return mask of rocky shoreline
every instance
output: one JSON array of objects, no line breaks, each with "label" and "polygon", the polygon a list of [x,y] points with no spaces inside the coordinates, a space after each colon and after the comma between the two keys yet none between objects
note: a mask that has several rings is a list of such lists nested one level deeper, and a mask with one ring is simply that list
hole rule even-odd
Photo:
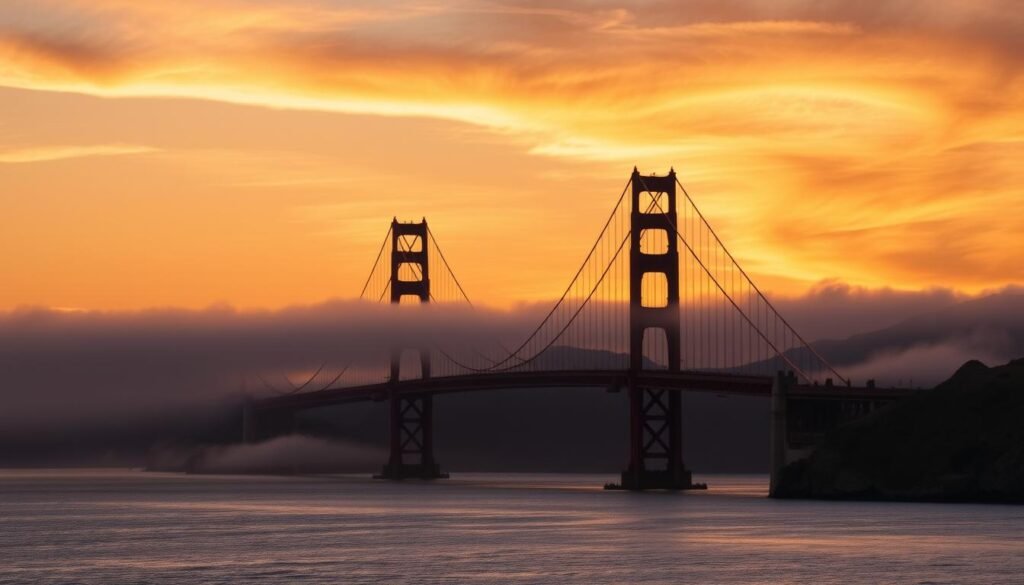
[{"label": "rocky shoreline", "polygon": [[978,361],[967,362],[948,380],[930,390],[923,390],[887,408],[830,432],[808,459],[791,464],[782,470],[775,497],[782,498],[948,502],[1024,503],[1024,358],[991,369]]}]

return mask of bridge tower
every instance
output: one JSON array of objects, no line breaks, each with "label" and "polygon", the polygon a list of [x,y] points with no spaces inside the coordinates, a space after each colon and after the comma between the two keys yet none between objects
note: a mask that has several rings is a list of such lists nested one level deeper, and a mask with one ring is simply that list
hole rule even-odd
[{"label": "bridge tower", "polygon": [[[433,452],[433,414],[432,395],[413,395],[399,394],[396,387],[400,379],[402,355],[404,350],[413,349],[419,353],[422,378],[429,378],[431,374],[430,350],[422,348],[398,348],[392,350],[390,367],[389,414],[389,435],[390,453],[389,460],[378,477],[384,479],[398,479],[413,478],[430,479],[448,477],[440,469]],[[430,290],[428,242],[428,227],[425,218],[420,222],[402,223],[395,218],[391,227],[391,274],[390,278],[391,302],[398,305],[405,296],[417,297],[422,304],[430,302]],[[403,265],[408,265],[408,270],[402,270]]]},{"label": "bridge tower", "polygon": [[[674,169],[665,176],[643,176],[634,168],[631,180],[632,190],[631,196],[630,293],[630,373],[635,374],[644,368],[643,341],[646,333],[665,336],[669,372],[680,372],[681,353],[679,257],[677,231],[676,181]],[[621,488],[634,490],[653,489],[689,489],[695,487],[691,481],[691,472],[684,467],[682,453],[681,392],[637,385],[632,374],[628,385],[630,405],[630,466],[621,475]],[[658,299],[644,299],[644,277],[665,279],[666,296]],[[654,252],[641,249],[644,240],[668,242],[664,249]]]}]

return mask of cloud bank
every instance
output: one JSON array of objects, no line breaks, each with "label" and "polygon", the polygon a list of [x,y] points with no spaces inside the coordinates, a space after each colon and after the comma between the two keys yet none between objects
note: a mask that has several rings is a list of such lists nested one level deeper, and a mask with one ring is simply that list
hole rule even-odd
[{"label": "cloud bank", "polygon": [[[392,346],[486,347],[495,337],[513,344],[537,323],[549,307],[537,305],[506,311],[435,306],[426,311],[335,300],[324,304],[273,311],[237,311],[225,308],[131,312],[68,312],[24,309],[0,315],[0,422],[7,431],[71,430],[101,423],[172,415],[176,410],[205,407],[240,398],[243,392],[268,395],[263,380],[284,391],[308,378],[320,365],[327,364],[317,383],[346,365],[383,375]],[[822,346],[846,374],[861,382],[870,376],[893,384],[899,381],[932,384],[968,358],[998,363],[1024,354],[1024,295],[1015,290],[952,305],[952,292],[899,293],[892,291],[856,291],[833,283],[803,298],[780,301],[794,323],[813,323],[835,341]],[[902,320],[911,305],[927,310],[912,319]]]},{"label": "cloud bank", "polygon": [[529,308],[515,314],[453,307],[408,308],[351,301],[335,301],[319,305],[272,311],[237,311],[223,307],[199,311],[167,309],[137,312],[93,312],[26,309],[0,314],[0,373],[4,407],[0,412],[0,422],[8,428],[56,427],[207,405],[246,393],[267,395],[271,388],[290,391],[289,376],[300,382],[326,363],[325,375],[349,367],[348,381],[362,368],[382,376],[393,347],[443,347],[455,340],[465,344],[483,343],[483,337],[521,335],[523,317],[540,321]]}]

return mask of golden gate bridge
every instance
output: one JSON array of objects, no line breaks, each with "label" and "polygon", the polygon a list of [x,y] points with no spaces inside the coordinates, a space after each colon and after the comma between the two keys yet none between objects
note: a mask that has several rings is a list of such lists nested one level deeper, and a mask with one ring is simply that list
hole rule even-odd
[{"label": "golden gate bridge", "polygon": [[[862,415],[904,395],[905,391],[852,386],[777,310],[730,253],[672,170],[665,176],[641,175],[635,168],[603,226],[561,296],[530,331],[519,339],[437,340],[411,347],[395,347],[376,364],[341,358],[335,363],[324,362],[304,380],[280,388],[259,377],[271,395],[247,404],[243,423],[245,440],[253,441],[282,425],[271,422],[301,410],[359,401],[386,401],[389,405],[390,456],[379,477],[389,479],[445,477],[433,451],[433,396],[443,393],[521,388],[590,387],[629,392],[630,459],[617,487],[628,489],[684,489],[696,487],[682,457],[681,390],[772,396],[773,428],[771,440],[774,472],[806,451],[825,429]],[[474,307],[427,221],[404,223],[394,219],[388,229],[359,298],[372,303],[427,303]]]}]

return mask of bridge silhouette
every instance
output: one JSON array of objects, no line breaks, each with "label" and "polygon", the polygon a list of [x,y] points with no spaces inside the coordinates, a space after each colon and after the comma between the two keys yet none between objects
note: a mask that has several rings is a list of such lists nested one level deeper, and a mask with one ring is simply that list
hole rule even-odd
[{"label": "bridge silhouette", "polygon": [[[433,342],[430,346],[396,347],[376,365],[342,360],[335,364],[324,363],[303,381],[279,388],[260,377],[271,395],[246,405],[243,436],[251,442],[282,426],[274,421],[301,410],[360,401],[388,401],[390,456],[378,478],[446,478],[434,454],[434,395],[499,389],[589,387],[629,393],[629,461],[617,487],[628,489],[685,489],[697,487],[683,461],[681,390],[772,397],[772,478],[788,462],[805,455],[824,430],[867,413],[903,395],[906,391],[853,386],[788,323],[727,249],[672,170],[666,176],[641,175],[635,168],[600,232],[557,302],[523,338],[515,340],[492,339],[477,343]],[[437,303],[474,306],[426,221],[404,223],[393,219],[359,297],[374,303]]]}]

